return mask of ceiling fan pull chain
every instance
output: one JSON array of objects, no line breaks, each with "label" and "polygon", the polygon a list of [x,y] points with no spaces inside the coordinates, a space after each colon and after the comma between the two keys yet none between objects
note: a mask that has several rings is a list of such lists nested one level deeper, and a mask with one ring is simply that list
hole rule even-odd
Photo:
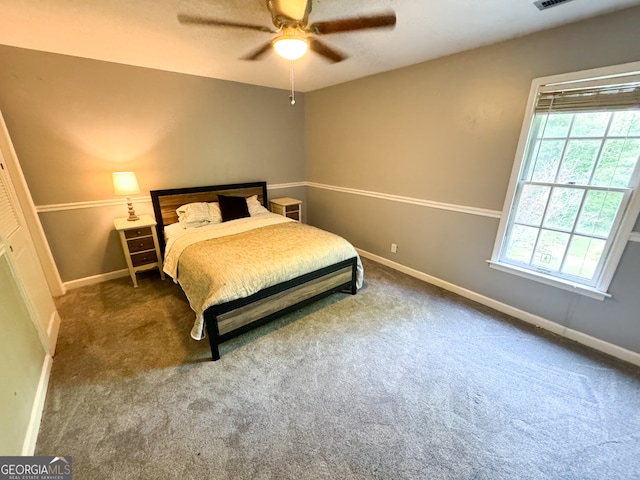
[{"label": "ceiling fan pull chain", "polygon": [[289,97],[291,105],[295,105],[295,100],[294,79],[294,63],[292,59],[290,62],[290,78],[291,92]]}]

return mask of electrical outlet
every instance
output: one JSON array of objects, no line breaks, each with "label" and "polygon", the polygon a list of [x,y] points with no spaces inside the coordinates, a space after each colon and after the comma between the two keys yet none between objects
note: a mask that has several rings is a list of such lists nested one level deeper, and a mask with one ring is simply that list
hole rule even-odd
[{"label": "electrical outlet", "polygon": [[391,252],[393,253],[397,253],[397,245],[394,243],[392,243],[391,246]]}]

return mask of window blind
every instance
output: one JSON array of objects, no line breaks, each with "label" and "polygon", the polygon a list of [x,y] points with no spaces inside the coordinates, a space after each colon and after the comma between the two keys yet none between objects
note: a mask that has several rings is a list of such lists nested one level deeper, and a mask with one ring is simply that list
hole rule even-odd
[{"label": "window blind", "polygon": [[574,112],[583,111],[640,109],[640,82],[613,85],[543,92],[538,95],[535,109],[536,113],[549,112]]}]

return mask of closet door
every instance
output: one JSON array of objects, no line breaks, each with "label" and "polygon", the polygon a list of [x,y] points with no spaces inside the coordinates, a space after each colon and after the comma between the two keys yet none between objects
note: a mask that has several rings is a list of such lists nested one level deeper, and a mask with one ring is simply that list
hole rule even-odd
[{"label": "closet door", "polygon": [[16,270],[18,281],[28,300],[27,304],[31,315],[44,347],[49,354],[53,356],[57,332],[58,318],[57,311],[36,252],[15,194],[2,152],[0,150],[0,238],[5,245],[11,263]]},{"label": "closet door", "polygon": [[[32,421],[34,404],[37,400],[39,383],[46,353],[29,311],[28,304],[8,257],[8,249],[0,242],[0,319],[2,330],[0,337],[0,413],[0,455],[26,455],[34,453],[30,445],[33,441],[29,434]],[[0,204],[4,206],[4,196]],[[6,214],[4,207],[1,214]]]},{"label": "closet door", "polygon": [[5,239],[14,234],[20,227],[20,224],[16,212],[7,182],[5,178],[6,172],[1,151],[0,152],[0,231]]}]

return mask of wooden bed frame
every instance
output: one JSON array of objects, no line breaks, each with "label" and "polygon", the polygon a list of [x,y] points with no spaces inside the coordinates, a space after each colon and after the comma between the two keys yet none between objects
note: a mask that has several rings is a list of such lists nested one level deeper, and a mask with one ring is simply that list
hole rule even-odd
[{"label": "wooden bed frame", "polygon": [[[210,345],[213,361],[220,359],[219,345],[232,338],[319,299],[338,292],[356,294],[356,282],[357,257],[349,259],[306,274],[299,277],[264,289],[248,297],[212,306],[205,310],[204,315],[205,326]],[[217,202],[217,194],[248,197],[257,194],[259,200],[264,206],[268,206],[266,182],[253,182],[240,184],[159,190],[150,191],[157,224],[157,231],[161,252],[164,258],[165,245],[164,226],[178,222],[176,210],[179,206],[193,202]]]}]

